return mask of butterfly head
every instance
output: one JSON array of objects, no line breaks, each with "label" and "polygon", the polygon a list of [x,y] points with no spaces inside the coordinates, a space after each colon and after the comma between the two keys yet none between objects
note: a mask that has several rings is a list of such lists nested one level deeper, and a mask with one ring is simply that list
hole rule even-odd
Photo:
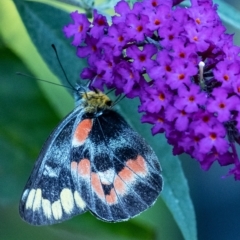
[{"label": "butterfly head", "polygon": [[79,105],[84,108],[86,112],[91,113],[97,113],[97,115],[106,109],[110,109],[112,107],[113,103],[108,96],[99,90],[98,89],[90,90],[88,90],[90,89],[85,87],[79,86],[77,89],[75,96],[76,104],[78,107]]}]

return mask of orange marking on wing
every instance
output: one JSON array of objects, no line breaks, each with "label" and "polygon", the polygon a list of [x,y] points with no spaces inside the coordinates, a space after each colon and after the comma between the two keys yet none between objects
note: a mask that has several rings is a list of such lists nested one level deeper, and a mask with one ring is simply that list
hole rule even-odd
[{"label": "orange marking on wing", "polygon": [[90,162],[88,159],[81,159],[78,165],[78,174],[82,177],[87,178],[85,177],[89,178],[90,176],[91,167]]},{"label": "orange marking on wing", "polygon": [[111,204],[116,204],[118,201],[117,196],[114,190],[115,189],[111,189],[110,193],[107,195],[106,196],[106,200],[108,204],[113,205]]},{"label": "orange marking on wing", "polygon": [[99,198],[104,199],[105,199],[105,197],[101,182],[100,183],[100,179],[97,173],[91,173],[91,184],[94,191],[95,191]]},{"label": "orange marking on wing", "polygon": [[76,171],[77,169],[77,162],[73,161],[72,163],[71,161],[71,169],[72,171]]},{"label": "orange marking on wing", "polygon": [[127,189],[126,190],[126,186],[125,184],[118,175],[115,177],[114,183],[113,184],[115,189],[117,193],[118,194],[123,195],[125,194]]},{"label": "orange marking on wing", "polygon": [[138,155],[136,159],[131,159],[127,161],[126,166],[128,167],[137,174],[141,174],[146,175],[148,170],[147,171],[147,167],[144,159],[142,156]]},{"label": "orange marking on wing", "polygon": [[130,182],[134,181],[134,173],[128,168],[126,167],[122,169],[118,174],[121,179],[125,182]]},{"label": "orange marking on wing", "polygon": [[75,131],[73,141],[74,141],[74,145],[80,145],[84,143],[88,136],[90,131],[91,131],[92,127],[93,124],[92,119],[85,119],[79,123]]}]

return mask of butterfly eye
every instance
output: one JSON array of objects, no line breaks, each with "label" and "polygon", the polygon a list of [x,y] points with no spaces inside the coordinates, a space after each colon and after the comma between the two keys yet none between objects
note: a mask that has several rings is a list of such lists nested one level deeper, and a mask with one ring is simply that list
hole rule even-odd
[{"label": "butterfly eye", "polygon": [[113,106],[112,105],[112,101],[110,100],[108,100],[104,103],[109,107]]}]

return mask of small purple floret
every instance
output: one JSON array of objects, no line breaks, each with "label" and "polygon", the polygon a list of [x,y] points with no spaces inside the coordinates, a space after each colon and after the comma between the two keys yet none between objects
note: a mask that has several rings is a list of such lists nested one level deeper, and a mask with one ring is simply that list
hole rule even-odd
[{"label": "small purple floret", "polygon": [[89,29],[90,23],[87,18],[85,14],[79,14],[78,11],[75,11],[70,14],[72,19],[74,22],[74,24],[70,24],[64,27],[63,30],[67,38],[69,38],[72,36],[74,36],[73,42],[71,43],[75,46],[77,46],[79,45],[85,40],[87,33],[87,32]]}]

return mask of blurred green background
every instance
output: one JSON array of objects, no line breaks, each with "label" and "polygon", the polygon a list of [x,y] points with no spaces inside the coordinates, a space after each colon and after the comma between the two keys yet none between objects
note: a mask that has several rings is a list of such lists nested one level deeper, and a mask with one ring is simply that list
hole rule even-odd
[{"label": "blurred green background", "polygon": [[[49,134],[67,113],[73,109],[73,99],[66,89],[16,75],[18,71],[53,82],[58,82],[58,78],[64,78],[50,45],[54,42],[58,48],[61,60],[70,79],[77,80],[82,65],[70,45],[69,41],[64,38],[61,28],[54,27],[53,21],[51,30],[59,39],[51,38],[50,34],[42,34],[41,38],[32,36],[32,41],[44,47],[37,49],[30,39],[15,8],[14,3],[10,0],[1,0],[0,11],[0,124],[0,239],[66,239],[159,239],[168,240],[195,239],[194,233],[185,227],[194,228],[194,214],[191,209],[191,204],[188,200],[188,189],[182,174],[178,159],[171,156],[171,148],[159,137],[151,137],[148,125],[140,126],[139,133],[152,141],[153,147],[157,148],[160,141],[162,145],[156,150],[161,161],[166,182],[163,198],[159,198],[156,204],[150,209],[139,216],[127,222],[113,224],[101,222],[88,213],[76,217],[64,223],[46,227],[33,227],[22,221],[18,213],[18,205],[21,194],[41,147]],[[202,240],[215,239],[221,240],[240,239],[240,184],[231,177],[221,180],[221,176],[226,175],[228,168],[222,168],[216,164],[207,172],[202,171],[197,162],[185,156],[179,156],[189,185],[191,197],[194,205],[197,222],[198,239]],[[127,119],[131,125],[139,125],[139,116],[137,112],[137,102],[133,103],[125,99],[117,108]],[[229,33],[236,32],[235,43],[240,45],[240,32],[239,28],[226,23]],[[29,15],[30,28],[40,32],[47,27],[34,23],[35,16]],[[180,201],[179,208],[184,215],[181,222],[179,215],[174,215],[174,207],[170,207],[174,201]],[[167,202],[175,183],[176,197],[172,199],[172,203]],[[239,1],[226,1],[230,4],[240,11]],[[55,17],[54,12],[48,12],[45,18],[54,21]],[[76,8],[60,4],[56,6],[70,11]],[[62,23],[55,23],[61,26],[71,21],[67,17],[65,22],[61,19]],[[184,209],[185,205],[190,208],[189,215]],[[57,1],[45,1],[54,5]],[[178,185],[185,185],[182,190]],[[71,71],[73,64],[75,71]],[[178,193],[182,191],[183,197]],[[39,9],[39,13],[44,10]],[[67,56],[64,52],[69,52]]]}]

